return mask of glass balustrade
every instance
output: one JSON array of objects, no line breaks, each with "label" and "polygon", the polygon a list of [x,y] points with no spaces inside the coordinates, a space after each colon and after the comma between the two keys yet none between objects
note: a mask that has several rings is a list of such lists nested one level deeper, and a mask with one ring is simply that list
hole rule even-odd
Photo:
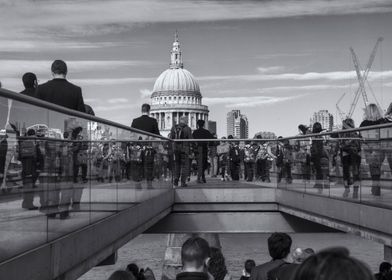
[{"label": "glass balustrade", "polygon": [[5,91],[0,91],[0,262],[31,249],[89,225],[160,194],[172,187],[172,173],[169,167],[169,139],[157,137],[104,120],[68,110],[56,110],[39,101],[34,103],[28,98],[21,97]]}]

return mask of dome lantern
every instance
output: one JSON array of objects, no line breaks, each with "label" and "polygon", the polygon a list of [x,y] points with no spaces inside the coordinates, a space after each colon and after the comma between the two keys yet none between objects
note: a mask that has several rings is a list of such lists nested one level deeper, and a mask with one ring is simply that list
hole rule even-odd
[{"label": "dome lantern", "polygon": [[182,56],[181,52],[180,45],[178,38],[178,33],[176,29],[175,35],[175,39],[173,43],[173,47],[171,51],[171,59],[170,68],[173,69],[183,68]]}]

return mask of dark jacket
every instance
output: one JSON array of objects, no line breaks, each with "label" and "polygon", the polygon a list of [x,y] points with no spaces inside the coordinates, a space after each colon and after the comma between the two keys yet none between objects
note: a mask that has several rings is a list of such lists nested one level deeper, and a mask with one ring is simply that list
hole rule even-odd
[{"label": "dark jacket", "polygon": [[209,276],[207,273],[201,272],[182,272],[176,275],[176,280],[209,280]]},{"label": "dark jacket", "polygon": [[[193,131],[193,138],[196,139],[213,139],[213,135],[208,130],[203,128],[200,128]],[[206,153],[208,148],[210,142],[197,142],[198,146],[203,148]]]},{"label": "dark jacket", "polygon": [[146,115],[142,115],[142,116],[133,120],[132,123],[131,127],[134,128],[147,132],[155,134],[160,135],[158,124],[157,120],[153,118]]},{"label": "dark jacket", "polygon": [[268,280],[268,272],[284,264],[286,262],[283,260],[271,260],[271,261],[255,267],[252,271],[251,276],[249,280]]},{"label": "dark jacket", "polygon": [[32,97],[37,97],[37,89],[35,88],[27,88],[19,93]]},{"label": "dark jacket", "polygon": [[268,272],[268,280],[288,280],[292,279],[293,276],[300,265],[301,264],[287,263],[283,263],[282,265]]},{"label": "dark jacket", "polygon": [[43,84],[38,86],[37,91],[37,97],[42,100],[58,105],[81,112],[85,112],[85,108],[82,93],[81,88],[69,82],[65,79],[54,79]]}]

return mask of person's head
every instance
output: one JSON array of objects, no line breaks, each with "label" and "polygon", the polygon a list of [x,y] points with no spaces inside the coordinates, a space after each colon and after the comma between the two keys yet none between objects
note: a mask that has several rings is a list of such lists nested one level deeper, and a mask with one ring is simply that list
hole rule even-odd
[{"label": "person's head", "polygon": [[317,122],[316,121],[313,125],[312,129],[312,133],[318,133],[322,132],[323,129],[321,123]]},{"label": "person's head", "polygon": [[181,124],[183,124],[187,125],[188,123],[188,117],[186,116],[181,116],[179,120],[180,125]]},{"label": "person's head", "polygon": [[256,265],[255,261],[251,259],[249,259],[245,261],[244,268],[246,273],[250,274],[252,271],[252,270]]},{"label": "person's head", "polygon": [[192,237],[187,239],[182,246],[181,253],[182,263],[184,271],[203,271],[204,266],[207,262],[210,254],[210,248],[208,242],[204,239],[200,237]]},{"label": "person's head", "polygon": [[302,134],[306,134],[308,130],[308,127],[302,124],[301,123],[298,127],[299,132]]},{"label": "person's head", "polygon": [[268,239],[268,247],[270,256],[275,260],[278,259],[283,259],[287,257],[290,252],[292,241],[291,237],[288,235],[289,234],[276,232],[271,235]]},{"label": "person's head", "polygon": [[256,139],[262,139],[262,137],[259,133],[257,136],[256,134]]},{"label": "person's head", "polygon": [[337,248],[332,248],[324,250],[306,259],[298,268],[292,280],[372,280],[373,276],[371,272],[363,263],[356,259],[349,256],[349,252],[346,248],[341,247]]},{"label": "person's head", "polygon": [[233,135],[228,135],[228,139],[234,139]]},{"label": "person's head", "polygon": [[150,106],[150,105],[146,103],[144,105],[143,103],[141,110],[143,115],[144,114],[149,114],[150,112],[151,107]]},{"label": "person's head", "polygon": [[373,121],[375,121],[382,118],[382,112],[381,110],[376,104],[372,103],[366,106],[364,110],[364,120]]},{"label": "person's head", "polygon": [[313,249],[309,248],[305,249],[297,248],[292,252],[292,255],[293,263],[295,263],[299,264],[303,262],[306,259],[312,255],[316,254],[315,253]]},{"label": "person's head", "polygon": [[38,85],[37,78],[35,74],[30,72],[28,72],[23,75],[22,80],[25,88],[27,89],[32,88],[36,88]]},{"label": "person's head", "polygon": [[200,120],[197,121],[197,127],[199,128],[203,128],[205,124],[205,121],[200,119]]},{"label": "person's head", "polygon": [[67,67],[66,63],[62,60],[55,60],[52,64],[51,68],[52,74],[55,77],[61,77],[65,78],[67,74]]},{"label": "person's head", "polygon": [[130,263],[132,264],[128,264],[127,267],[127,271],[133,274],[133,277],[134,275],[136,279],[139,275],[139,267],[134,263]]},{"label": "person's head", "polygon": [[214,278],[214,280],[223,280],[225,277],[227,273],[227,269],[225,264],[225,260],[223,255],[220,249],[214,247],[210,247],[210,258],[208,262],[208,271]]},{"label": "person's head", "polygon": [[349,118],[348,118],[344,120],[343,121],[343,129],[350,129],[355,128],[355,124],[353,119]]},{"label": "person's head", "polygon": [[383,275],[388,275],[391,271],[392,266],[391,263],[387,262],[382,262],[379,267],[379,273]]},{"label": "person's head", "polygon": [[30,128],[30,129],[27,130],[26,135],[27,136],[35,136],[36,134],[35,130]]},{"label": "person's head", "polygon": [[130,272],[121,270],[117,270],[119,271],[116,271],[112,274],[111,275],[108,279],[109,280],[136,280],[136,279]]}]

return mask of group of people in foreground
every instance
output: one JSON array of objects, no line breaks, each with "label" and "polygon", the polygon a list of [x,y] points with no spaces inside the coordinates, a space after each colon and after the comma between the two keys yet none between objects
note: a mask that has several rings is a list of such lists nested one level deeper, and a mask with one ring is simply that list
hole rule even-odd
[{"label": "group of people in foreground", "polygon": [[[287,233],[273,233],[268,239],[268,248],[271,260],[256,267],[255,260],[246,260],[245,266],[241,280],[388,280],[392,279],[391,264],[384,261],[380,266],[380,271],[373,275],[367,265],[355,258],[351,256],[349,250],[343,247],[328,248],[317,252],[310,248],[305,249],[297,248],[291,252],[292,239]],[[184,242],[181,249],[182,271],[176,275],[176,280],[233,280],[229,274],[225,263],[225,259],[220,248],[210,247],[207,241],[200,237],[192,237]],[[153,272],[148,268],[141,274],[139,269],[132,264],[128,266],[126,270],[120,270],[113,273],[107,280],[155,280]]]}]

